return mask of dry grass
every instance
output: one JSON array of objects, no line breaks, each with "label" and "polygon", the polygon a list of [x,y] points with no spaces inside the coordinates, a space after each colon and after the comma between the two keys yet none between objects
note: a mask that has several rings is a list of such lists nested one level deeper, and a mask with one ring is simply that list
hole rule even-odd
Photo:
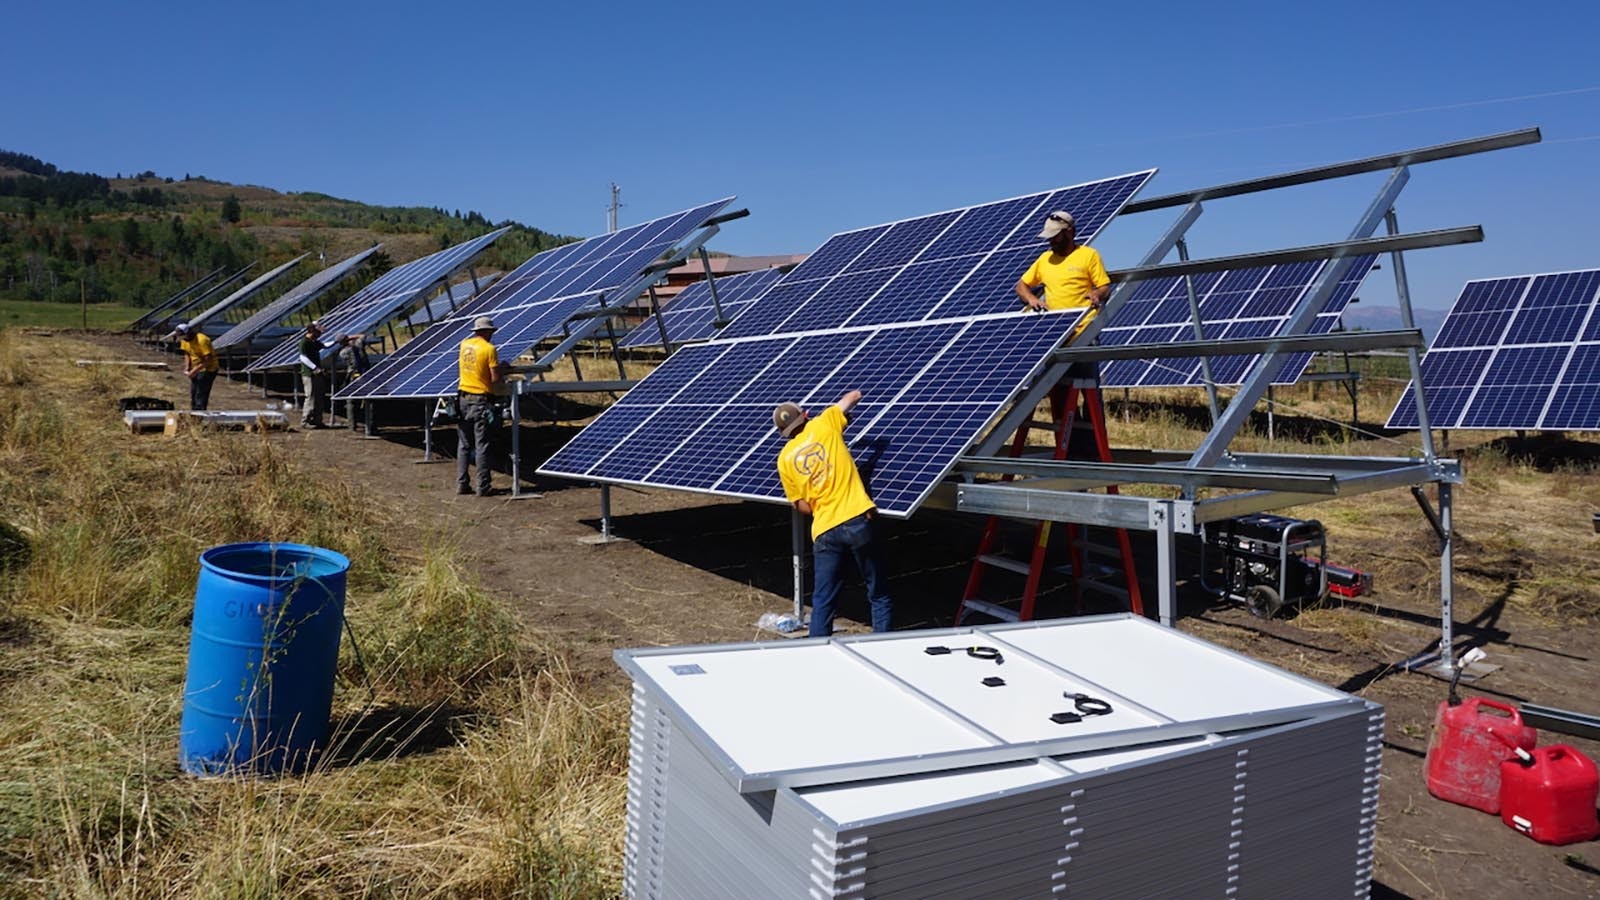
[{"label": "dry grass", "polygon": [[[414,563],[395,563],[383,538],[385,523],[344,485],[311,479],[272,441],[254,435],[193,434],[171,439],[129,436],[116,425],[115,392],[160,393],[155,375],[71,368],[75,347],[22,345],[0,330],[0,541],[5,547],[0,584],[0,896],[401,897],[519,896],[590,897],[616,893],[625,784],[626,696],[582,696],[556,657],[467,576],[449,539],[431,540]],[[366,655],[361,661],[346,641],[329,751],[311,773],[274,779],[196,779],[180,774],[176,761],[189,617],[201,548],[235,540],[291,540],[334,548],[354,559],[346,613]]]}]

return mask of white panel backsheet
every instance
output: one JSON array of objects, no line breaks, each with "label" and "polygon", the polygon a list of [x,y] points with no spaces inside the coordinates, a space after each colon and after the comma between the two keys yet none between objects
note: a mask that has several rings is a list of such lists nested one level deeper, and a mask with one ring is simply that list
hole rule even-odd
[{"label": "white panel backsheet", "polygon": [[1001,631],[995,637],[1044,658],[1070,660],[1071,671],[1115,693],[1136,698],[1147,708],[1180,721],[1188,721],[1298,707],[1347,698],[1346,694],[1232,654],[1159,626],[1131,618],[1083,623],[1069,629],[1025,628]]},{"label": "white panel backsheet", "polygon": [[[743,771],[752,773],[845,764],[864,759],[893,758],[992,745],[986,740],[948,715],[911,696],[890,680],[875,676],[863,662],[831,643],[784,646],[753,653],[706,650],[637,659],[642,672],[696,722]],[[804,706],[811,714],[799,714],[790,697],[820,698]],[[697,674],[678,674],[673,667],[699,667]],[[790,685],[790,693],[775,691],[775,685]]]}]

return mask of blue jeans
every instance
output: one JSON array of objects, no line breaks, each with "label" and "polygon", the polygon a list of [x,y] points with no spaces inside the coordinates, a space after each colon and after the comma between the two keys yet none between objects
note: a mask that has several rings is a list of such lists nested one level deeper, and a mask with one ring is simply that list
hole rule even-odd
[{"label": "blue jeans", "polygon": [[844,566],[847,559],[852,559],[865,581],[874,632],[882,632],[890,630],[892,604],[887,589],[887,578],[882,543],[876,536],[872,522],[863,514],[826,531],[815,540],[813,550],[815,572],[809,633],[813,637],[832,635],[835,616],[835,602],[843,582]]}]

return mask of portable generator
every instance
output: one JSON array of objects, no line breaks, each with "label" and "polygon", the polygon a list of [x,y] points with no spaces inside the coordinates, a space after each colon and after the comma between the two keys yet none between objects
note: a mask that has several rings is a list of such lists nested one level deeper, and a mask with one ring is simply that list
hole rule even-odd
[{"label": "portable generator", "polygon": [[1244,604],[1251,614],[1261,618],[1272,618],[1284,606],[1319,602],[1328,592],[1326,561],[1326,534],[1320,522],[1266,514],[1253,514],[1207,525],[1202,546],[1202,572],[1209,573],[1220,565],[1224,582],[1221,588],[1206,586]]}]

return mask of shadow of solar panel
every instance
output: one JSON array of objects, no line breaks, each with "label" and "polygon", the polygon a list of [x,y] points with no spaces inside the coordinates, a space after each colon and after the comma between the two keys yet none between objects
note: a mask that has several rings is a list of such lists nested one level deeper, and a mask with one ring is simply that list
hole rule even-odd
[{"label": "shadow of solar panel", "polygon": [[[1469,281],[1455,300],[1420,368],[1431,428],[1600,430],[1600,417],[1590,386],[1600,382],[1595,366],[1600,357],[1600,312],[1600,269]],[[1420,424],[1410,384],[1386,423],[1391,428],[1416,428]]]}]

